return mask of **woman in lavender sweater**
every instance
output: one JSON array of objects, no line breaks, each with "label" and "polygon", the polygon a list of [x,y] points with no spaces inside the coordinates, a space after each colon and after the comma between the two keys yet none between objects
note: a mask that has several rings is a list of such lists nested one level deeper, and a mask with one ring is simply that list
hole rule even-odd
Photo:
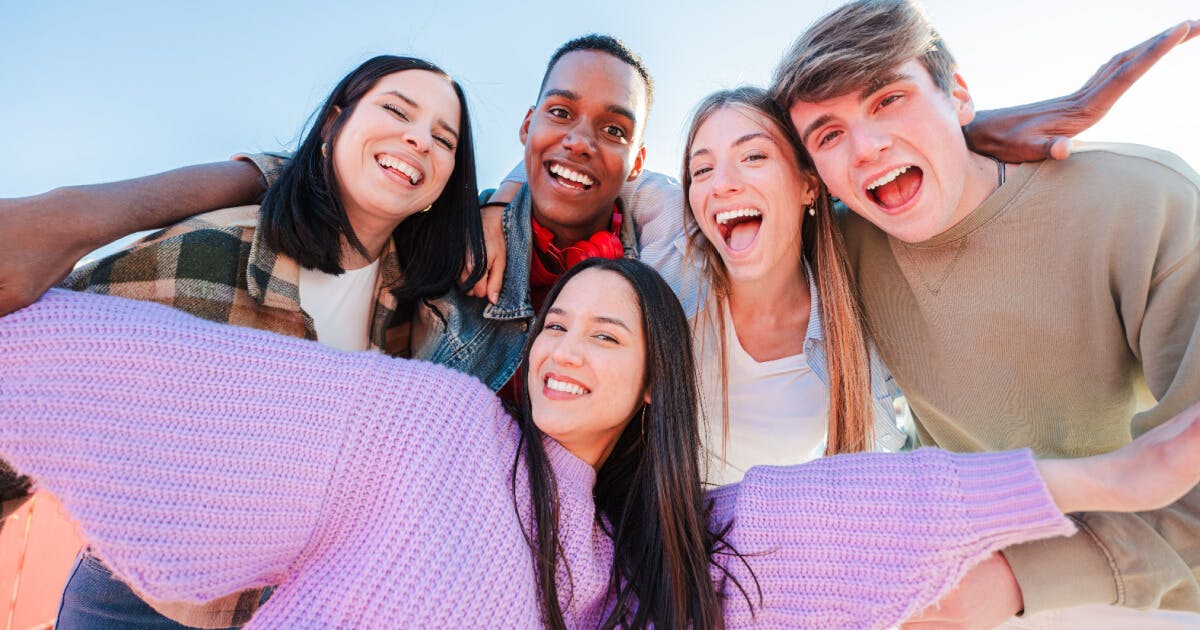
[{"label": "woman in lavender sweater", "polygon": [[700,487],[693,375],[685,319],[669,288],[645,266],[629,260],[594,261],[577,266],[556,285],[526,349],[527,394],[514,416],[477,380],[431,364],[329,350],[300,340],[207,323],[156,305],[58,292],[0,322],[0,453],[55,494],[76,517],[94,551],[137,590],[154,597],[201,601],[257,585],[282,584],[250,624],[259,627],[465,626],[514,627],[886,627],[900,622],[944,594],[968,567],[998,547],[1074,531],[1063,512],[1087,509],[1138,510],[1166,504],[1200,479],[1200,407],[1104,457],[1034,463],[1027,451],[960,456],[930,449],[903,455],[858,454],[827,458],[804,466],[751,468],[743,480],[705,495]]}]

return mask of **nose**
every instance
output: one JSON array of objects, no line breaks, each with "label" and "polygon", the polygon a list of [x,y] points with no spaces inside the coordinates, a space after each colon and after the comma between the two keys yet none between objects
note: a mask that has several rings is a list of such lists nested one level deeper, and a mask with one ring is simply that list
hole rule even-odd
[{"label": "nose", "polygon": [[408,125],[405,129],[403,138],[406,143],[420,153],[424,153],[428,152],[432,143],[433,134],[430,128],[420,125]]},{"label": "nose", "polygon": [[597,149],[595,136],[588,125],[580,123],[574,125],[569,129],[565,133],[562,144],[565,149],[573,153],[583,156],[589,156],[594,155]]},{"label": "nose", "polygon": [[735,167],[721,163],[717,163],[712,167],[713,171],[711,179],[713,196],[718,198],[740,192],[744,188],[742,183]]},{"label": "nose", "polygon": [[551,353],[551,358],[555,364],[563,366],[574,367],[579,366],[582,362],[582,356],[581,340],[573,333],[569,332],[557,338],[556,337],[554,347]]},{"label": "nose", "polygon": [[887,132],[876,125],[865,123],[849,131],[850,138],[854,153],[854,158],[857,164],[864,164],[872,162],[890,147],[891,137]]}]

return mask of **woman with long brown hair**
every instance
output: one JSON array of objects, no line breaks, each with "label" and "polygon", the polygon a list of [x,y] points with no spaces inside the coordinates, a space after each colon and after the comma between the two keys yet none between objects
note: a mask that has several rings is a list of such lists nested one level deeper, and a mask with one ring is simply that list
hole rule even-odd
[{"label": "woman with long brown hair", "polygon": [[686,219],[691,248],[708,280],[708,297],[692,319],[694,345],[701,371],[701,390],[708,424],[709,479],[718,484],[734,482],[753,465],[799,463],[817,456],[868,450],[896,450],[905,444],[905,435],[897,427],[891,397],[897,392],[885,369],[872,353],[845,258],[840,232],[813,165],[794,140],[785,116],[763,90],[751,86],[713,93],[697,106],[686,139],[682,177]]}]

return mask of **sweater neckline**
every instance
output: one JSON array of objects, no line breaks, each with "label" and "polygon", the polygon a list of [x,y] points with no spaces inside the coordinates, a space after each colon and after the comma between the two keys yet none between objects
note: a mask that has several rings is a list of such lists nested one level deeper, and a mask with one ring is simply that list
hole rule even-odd
[{"label": "sweater neckline", "polygon": [[[1006,173],[1006,181],[979,206],[958,223],[945,231],[926,240],[916,243],[903,243],[904,246],[919,249],[941,247],[964,238],[981,228],[1009,208],[1014,200],[1022,191],[1043,163],[1011,164]],[[895,242],[899,239],[888,237]]]}]

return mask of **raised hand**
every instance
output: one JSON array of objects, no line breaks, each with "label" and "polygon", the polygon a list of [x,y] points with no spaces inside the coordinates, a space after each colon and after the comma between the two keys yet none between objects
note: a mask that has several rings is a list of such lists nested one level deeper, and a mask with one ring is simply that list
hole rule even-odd
[{"label": "raised hand", "polygon": [[1200,19],[1181,23],[1110,59],[1078,90],[1072,94],[1031,104],[979,112],[965,130],[968,143],[973,150],[1009,162],[1024,162],[1048,159],[1065,159],[1071,152],[1071,138],[1097,123],[1130,87],[1170,50],[1200,33]]}]

